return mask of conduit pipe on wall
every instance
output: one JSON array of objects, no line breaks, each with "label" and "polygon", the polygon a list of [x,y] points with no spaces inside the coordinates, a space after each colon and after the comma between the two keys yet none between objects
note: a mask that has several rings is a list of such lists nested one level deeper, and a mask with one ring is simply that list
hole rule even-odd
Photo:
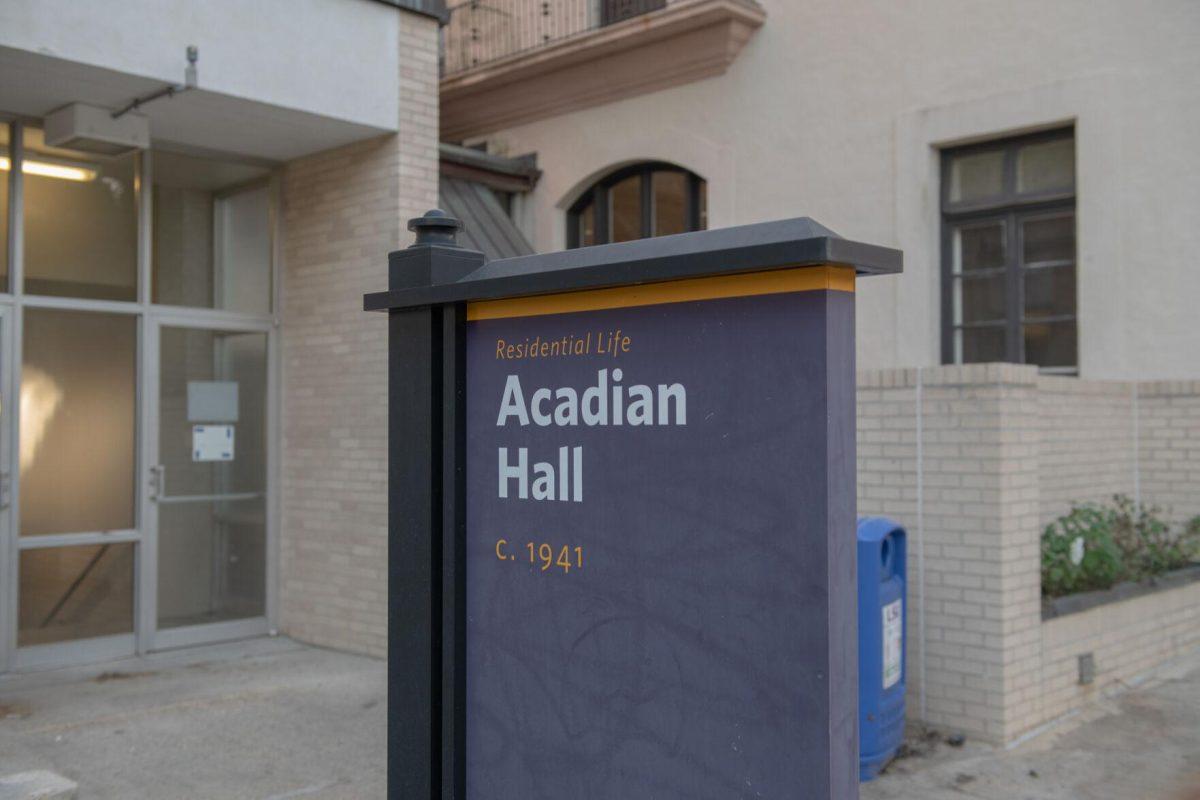
[{"label": "conduit pipe on wall", "polygon": [[923,530],[924,525],[923,510],[924,493],[923,466],[923,371],[919,365],[916,370],[915,402],[916,420],[916,527],[915,536],[917,555],[917,611],[919,634],[918,664],[919,704],[920,720],[926,721],[926,642],[925,611],[925,554]]}]

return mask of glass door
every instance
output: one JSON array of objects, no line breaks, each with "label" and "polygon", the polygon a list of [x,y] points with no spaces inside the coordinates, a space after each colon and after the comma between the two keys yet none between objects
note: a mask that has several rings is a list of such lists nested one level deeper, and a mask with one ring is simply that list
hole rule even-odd
[{"label": "glass door", "polygon": [[254,635],[267,632],[268,563],[269,329],[224,328],[157,321],[150,359],[157,374],[150,440],[154,455],[149,468],[148,514],[153,532],[148,550],[155,568],[142,587],[151,598],[144,622],[153,629],[152,650]]}]

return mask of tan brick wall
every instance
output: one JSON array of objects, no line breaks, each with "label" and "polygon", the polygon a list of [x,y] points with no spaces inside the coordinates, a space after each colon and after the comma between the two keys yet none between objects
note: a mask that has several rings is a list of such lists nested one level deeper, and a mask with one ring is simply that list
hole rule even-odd
[{"label": "tan brick wall", "polygon": [[1040,377],[1038,381],[1040,443],[1039,464],[1042,508],[1039,521],[1044,525],[1070,510],[1072,503],[1087,501],[1107,502],[1117,493],[1133,496],[1135,492],[1134,397],[1132,383],[1089,381],[1065,377]]},{"label": "tan brick wall", "polygon": [[[1097,382],[1037,375],[1036,368],[1010,364],[860,372],[858,394],[858,513],[884,514],[909,528],[909,638],[907,670],[909,716],[998,742],[1009,742],[1085,700],[1088,693],[1063,682],[1075,679],[1075,656],[1088,649],[1095,649],[1101,682],[1137,673],[1195,644],[1200,635],[1200,616],[1186,608],[1178,589],[1129,602],[1162,618],[1142,627],[1124,604],[1108,607],[1115,621],[1101,633],[1102,609],[1042,623],[1040,605],[1040,535],[1045,523],[1068,510],[1072,502],[1105,500],[1115,493],[1140,494],[1143,502],[1163,506],[1177,520],[1200,512],[1200,382],[1143,383]],[[920,446],[918,450],[918,380],[921,394]]]},{"label": "tan brick wall", "polygon": [[1140,488],[1144,500],[1162,507],[1171,520],[1181,521],[1200,514],[1200,380],[1141,383],[1138,393]]},{"label": "tan brick wall", "polygon": [[401,114],[398,133],[290,162],[283,172],[284,273],[282,290],[283,426],[281,554],[279,590],[281,629],[300,640],[379,655],[386,653],[387,488],[386,483],[386,317],[361,311],[362,294],[387,288],[386,254],[408,242],[406,220],[437,205],[437,25],[432,19],[401,12]]},{"label": "tan brick wall", "polygon": [[[1200,582],[1094,608],[1087,611],[1049,620],[1042,625],[1041,661],[1042,704],[1039,721],[1053,720],[1095,698],[1097,694],[1121,684],[1175,656],[1200,645]],[[1078,683],[1078,655],[1093,652],[1096,671],[1095,682],[1085,686]]]},{"label": "tan brick wall", "polygon": [[[1036,371],[1006,364],[928,368],[920,373],[923,412],[921,441],[923,526],[917,528],[917,370],[894,370],[860,373],[858,397],[859,514],[886,514],[909,527],[909,639],[907,671],[909,716],[920,716],[923,655],[925,721],[996,741],[1006,740],[1035,679],[1023,661],[1038,644],[1040,617],[1037,548],[1038,479],[1036,467]],[[919,552],[924,551],[924,632],[922,622]]]}]

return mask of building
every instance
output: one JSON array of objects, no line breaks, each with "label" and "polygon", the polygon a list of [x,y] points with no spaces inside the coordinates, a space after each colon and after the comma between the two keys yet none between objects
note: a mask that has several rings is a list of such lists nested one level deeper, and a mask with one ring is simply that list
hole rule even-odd
[{"label": "building", "polygon": [[[0,672],[95,660],[291,628],[300,636],[380,652],[384,644],[385,453],[374,446],[385,426],[382,320],[361,313],[361,293],[379,287],[383,255],[407,242],[406,220],[437,204],[437,49],[442,3],[422,0],[306,0],[70,3],[17,0],[0,6],[0,480]],[[341,392],[343,380],[361,387],[361,395]]]},{"label": "building", "polygon": [[[1200,244],[1192,219],[1200,208],[1200,155],[1190,143],[1200,137],[1200,8],[1192,3],[1040,2],[887,4],[774,0],[492,1],[457,7],[443,33],[442,140],[536,162],[542,174],[533,188],[505,199],[514,225],[538,251],[806,215],[849,238],[902,248],[905,273],[864,281],[858,289],[859,510],[900,519],[911,535],[908,657],[909,717],[1006,744],[1060,721],[1087,699],[1200,642],[1200,594],[1196,584],[1060,617],[1040,602],[1041,527],[1077,503],[1126,493],[1180,520],[1200,513],[1200,338],[1193,319],[1200,281],[1190,255]],[[1082,663],[1095,664],[1095,680],[1084,681]]]},{"label": "building", "polygon": [[[361,294],[384,287],[384,254],[407,243],[406,220],[439,203],[466,222],[465,243],[495,257],[806,215],[847,237],[903,248],[906,271],[859,287],[859,511],[888,514],[908,524],[914,547],[908,666],[912,717],[1008,743],[1058,719],[1093,692],[1200,641],[1200,584],[1185,585],[1097,611],[1043,619],[1038,568],[1039,527],[1075,502],[1125,491],[1183,516],[1200,513],[1200,377],[1195,320],[1200,172],[1199,7],[1185,0],[970,3],[936,0],[922,5],[776,0],[483,0],[445,8],[435,0],[291,0],[74,4],[17,0],[0,7],[0,265],[0,590],[0,673],[280,631],[308,642],[383,656],[386,648],[385,321],[361,311]],[[1075,684],[1076,657],[1094,654],[1097,683]]]}]

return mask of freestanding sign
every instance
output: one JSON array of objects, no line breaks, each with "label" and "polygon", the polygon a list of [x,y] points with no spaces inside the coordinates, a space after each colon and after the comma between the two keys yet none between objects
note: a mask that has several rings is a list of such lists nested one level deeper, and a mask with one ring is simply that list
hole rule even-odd
[{"label": "freestanding sign", "polygon": [[898,271],[898,252],[842,240],[809,220],[792,220],[493,262],[451,246],[455,222],[433,213],[418,221],[418,245],[391,256],[392,291],[366,297],[366,308],[391,311],[391,440],[389,796],[521,800],[532,798],[857,798],[857,734],[854,409],[854,291],[856,274]]}]

